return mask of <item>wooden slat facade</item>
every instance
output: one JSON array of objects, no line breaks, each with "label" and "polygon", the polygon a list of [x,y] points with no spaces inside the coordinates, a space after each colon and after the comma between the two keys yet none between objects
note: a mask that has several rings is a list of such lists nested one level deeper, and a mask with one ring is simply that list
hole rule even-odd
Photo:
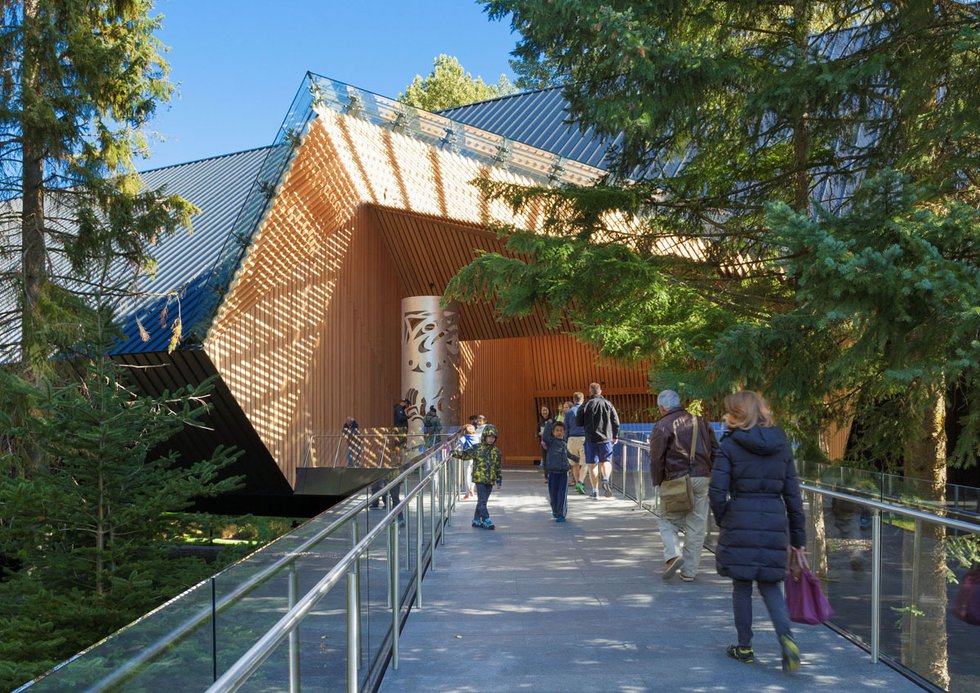
[{"label": "wooden slat facade", "polygon": [[[310,435],[337,432],[348,414],[355,416],[364,428],[390,426],[393,405],[400,395],[400,301],[404,296],[441,294],[450,278],[473,257],[474,247],[503,252],[502,244],[483,224],[504,221],[534,228],[534,215],[516,217],[501,203],[487,204],[470,182],[487,171],[477,162],[352,118],[327,114],[311,125],[256,234],[205,342],[206,352],[289,482],[295,484],[297,466],[303,463]],[[556,403],[598,379],[629,421],[632,412],[650,407],[650,395],[644,395],[647,369],[597,365],[594,351],[547,328],[540,314],[512,322],[498,322],[490,305],[461,307],[462,414],[484,413],[501,431],[501,447],[511,462],[528,462],[539,454],[535,438],[536,412],[541,402]],[[495,168],[493,177],[526,184],[520,177]]]}]

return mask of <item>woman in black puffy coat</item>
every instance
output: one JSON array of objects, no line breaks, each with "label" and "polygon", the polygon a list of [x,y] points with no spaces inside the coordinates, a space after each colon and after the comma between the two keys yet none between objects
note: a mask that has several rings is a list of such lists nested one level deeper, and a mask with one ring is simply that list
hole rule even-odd
[{"label": "woman in black puffy coat", "polygon": [[783,431],[775,426],[768,404],[757,392],[743,391],[725,397],[725,421],[729,430],[722,438],[711,477],[709,496],[712,512],[720,530],[716,555],[717,572],[733,579],[733,609],[739,643],[728,648],[728,655],[742,662],[754,662],[752,646],[752,585],[756,583],[767,607],[781,646],[784,671],[791,672],[800,668],[800,653],[792,637],[787,609],[780,584],[787,570],[787,547],[802,552],[805,541],[805,526],[798,480],[790,444]]}]

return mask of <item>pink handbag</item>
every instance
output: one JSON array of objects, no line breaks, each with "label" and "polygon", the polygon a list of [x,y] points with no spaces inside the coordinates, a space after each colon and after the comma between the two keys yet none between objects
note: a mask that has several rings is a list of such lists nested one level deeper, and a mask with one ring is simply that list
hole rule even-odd
[{"label": "pink handbag", "polygon": [[980,625],[980,567],[973,567],[964,577],[951,608],[951,612],[957,619],[973,625]]},{"label": "pink handbag", "polygon": [[805,554],[793,551],[791,560],[799,560],[799,567],[801,571],[799,582],[795,581],[789,571],[785,581],[785,595],[790,619],[794,622],[813,625],[827,622],[833,616],[833,611],[829,601],[823,593],[819,579],[814,576],[810,570]]}]

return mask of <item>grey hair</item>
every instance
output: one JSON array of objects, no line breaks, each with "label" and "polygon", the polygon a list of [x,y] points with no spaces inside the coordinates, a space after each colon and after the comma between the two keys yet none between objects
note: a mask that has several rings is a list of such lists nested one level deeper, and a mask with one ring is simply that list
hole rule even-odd
[{"label": "grey hair", "polygon": [[681,402],[680,398],[677,392],[668,389],[660,392],[657,398],[657,405],[669,410],[680,406]]},{"label": "grey hair", "polygon": [[595,383],[591,383],[589,387],[591,395],[597,395],[601,393],[601,384],[593,382]]}]

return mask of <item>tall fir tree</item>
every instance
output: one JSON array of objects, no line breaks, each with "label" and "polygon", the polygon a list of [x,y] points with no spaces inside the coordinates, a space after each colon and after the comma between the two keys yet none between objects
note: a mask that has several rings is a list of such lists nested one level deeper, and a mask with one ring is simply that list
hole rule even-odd
[{"label": "tall fir tree", "polygon": [[[133,167],[133,158],[148,151],[144,128],[158,104],[172,95],[161,44],[154,34],[161,19],[150,15],[152,0],[100,0],[88,3],[65,0],[11,0],[0,4],[0,72],[0,200],[6,201],[0,211],[0,254],[17,259],[0,277],[0,296],[15,296],[20,311],[3,314],[0,327],[9,344],[18,344],[22,372],[37,384],[49,370],[52,352],[79,339],[85,304],[74,299],[91,293],[87,280],[91,262],[111,257],[119,261],[112,278],[115,292],[131,289],[136,272],[153,268],[148,246],[160,235],[189,224],[193,206],[178,197],[143,189]],[[50,320],[45,310],[59,317]]]},{"label": "tall fir tree", "polygon": [[[611,139],[622,133],[608,180],[592,188],[553,190],[485,184],[488,194],[522,205],[543,204],[551,238],[505,229],[514,250],[535,253],[536,263],[527,270],[493,254],[479,258],[450,287],[455,296],[471,299],[496,295],[503,313],[521,313],[537,302],[568,312],[580,334],[613,355],[658,357],[661,378],[712,398],[742,384],[766,389],[782,412],[793,413],[806,448],[817,455],[821,423],[849,418],[863,395],[900,394],[905,431],[917,431],[935,409],[927,396],[957,381],[977,400],[976,314],[962,308],[977,298],[977,135],[980,115],[977,8],[969,3],[733,2],[656,3],[502,0],[484,3],[492,18],[507,18],[522,37],[515,52],[519,60],[549,71],[564,83],[572,117]],[[885,251],[893,235],[858,226],[855,195],[870,199],[886,180],[893,218],[938,225],[951,218],[955,234],[918,236],[934,258],[911,284],[902,263],[878,267],[877,287],[920,294],[909,300],[902,341],[916,346],[900,348],[884,294],[868,294],[844,309],[828,293],[819,305],[812,295],[801,302],[799,265],[814,261],[816,249],[804,241],[793,244],[784,209],[794,210],[793,224],[851,217],[835,238],[855,253]],[[868,438],[878,442],[872,454],[884,456],[894,418],[879,416],[865,422]],[[976,436],[966,434],[955,454],[962,464],[977,458]],[[930,291],[946,282],[949,270],[959,277],[956,298]],[[975,434],[979,416],[974,410],[964,423]],[[936,449],[932,458],[945,462],[946,450]],[[805,240],[809,227],[794,232]]]},{"label": "tall fir tree", "polygon": [[[980,299],[978,186],[980,117],[980,17],[975,3],[866,2],[608,2],[600,0],[484,0],[490,17],[506,19],[522,37],[514,54],[531,71],[546,70],[561,84],[575,120],[611,138],[622,135],[606,180],[592,188],[528,189],[484,182],[488,195],[544,209],[548,237],[505,227],[510,249],[535,256],[529,265],[493,254],[482,255],[455,278],[447,293],[466,300],[494,299],[504,315],[522,314],[538,303],[569,317],[577,333],[612,355],[657,357],[656,381],[712,398],[744,385],[766,391],[802,442],[804,456],[820,455],[820,431],[861,412],[866,454],[872,460],[893,460],[896,445],[906,473],[932,479],[936,498],[942,501],[947,455],[944,432],[946,387],[955,382],[973,403],[980,401]],[[926,571],[923,590],[935,597],[918,630],[917,666],[941,686],[947,684],[944,615],[944,555],[940,547]],[[968,407],[955,457],[960,464],[976,463],[980,409]]]},{"label": "tall fir tree", "polygon": [[208,385],[154,398],[134,392],[121,368],[106,355],[120,335],[112,328],[111,311],[121,297],[137,294],[140,274],[155,269],[149,248],[159,236],[189,225],[193,206],[176,196],[144,189],[132,163],[147,147],[144,128],[159,102],[167,100],[172,92],[156,31],[160,25],[149,0],[11,0],[0,3],[0,242],[1,362],[0,375],[0,593],[0,679],[12,687],[97,640],[209,573],[202,561],[174,559],[172,548],[182,529],[171,513],[186,508],[193,499],[227,491],[238,482],[221,471],[235,456],[221,448],[206,460],[178,460],[165,442],[186,425],[200,425],[207,406]]}]

